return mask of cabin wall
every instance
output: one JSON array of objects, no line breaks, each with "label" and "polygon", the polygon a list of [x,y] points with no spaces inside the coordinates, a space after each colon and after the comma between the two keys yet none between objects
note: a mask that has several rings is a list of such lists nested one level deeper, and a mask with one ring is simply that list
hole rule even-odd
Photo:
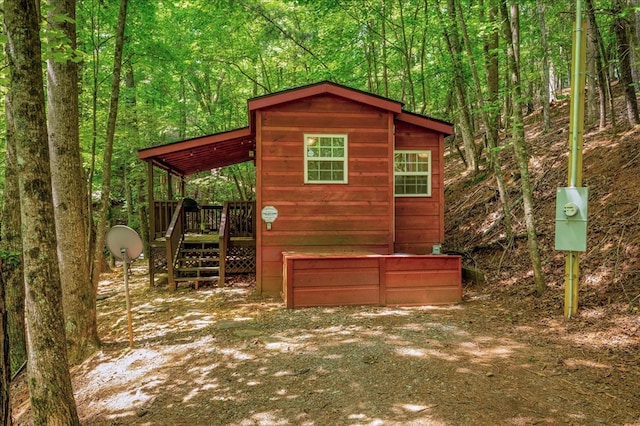
[{"label": "cabin wall", "polygon": [[428,254],[432,252],[432,245],[442,243],[444,238],[444,207],[443,158],[444,139],[442,134],[408,123],[396,121],[395,150],[417,149],[431,151],[431,168],[432,180],[431,197],[395,197],[395,253]]},{"label": "cabin wall", "polygon": [[[387,254],[393,250],[393,185],[391,158],[393,115],[389,112],[332,95],[320,95],[256,110],[256,170],[257,174],[256,195],[258,213],[264,206],[275,206],[279,215],[268,231],[265,222],[259,219],[257,227],[257,270],[258,292],[275,295],[282,290],[282,252],[320,252],[351,251]],[[348,184],[304,184],[304,133],[348,134]]]}]

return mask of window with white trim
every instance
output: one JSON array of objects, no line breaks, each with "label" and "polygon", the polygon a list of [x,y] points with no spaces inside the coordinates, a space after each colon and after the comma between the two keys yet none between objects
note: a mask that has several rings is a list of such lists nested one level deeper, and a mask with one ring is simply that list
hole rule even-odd
[{"label": "window with white trim", "polygon": [[342,134],[304,134],[305,152],[305,163],[304,170],[305,176],[304,183],[347,183],[347,178],[348,174],[347,169],[348,160],[347,153],[347,135]]},{"label": "window with white trim", "polygon": [[395,183],[394,187],[395,196],[411,197],[422,196],[431,196],[431,151],[403,150],[394,151],[394,179]]}]

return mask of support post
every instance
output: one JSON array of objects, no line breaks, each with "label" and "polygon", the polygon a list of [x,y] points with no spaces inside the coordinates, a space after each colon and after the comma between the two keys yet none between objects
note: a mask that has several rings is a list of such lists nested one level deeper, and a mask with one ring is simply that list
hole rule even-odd
[{"label": "support post", "polygon": [[[584,115],[584,101],[586,54],[586,34],[583,30],[582,13],[582,0],[576,0],[576,16],[573,40],[572,71],[570,118],[570,147],[568,171],[568,187],[580,187],[582,183],[582,158]],[[579,259],[579,252],[570,251],[565,254],[565,289],[564,314],[566,318],[570,318],[577,313],[578,305]]]},{"label": "support post", "polygon": [[153,162],[148,162],[148,177],[147,181],[148,197],[149,226],[148,239],[149,252],[148,267],[150,281],[149,286],[154,287],[155,273],[154,244],[155,236],[156,216],[154,194],[154,167]]}]

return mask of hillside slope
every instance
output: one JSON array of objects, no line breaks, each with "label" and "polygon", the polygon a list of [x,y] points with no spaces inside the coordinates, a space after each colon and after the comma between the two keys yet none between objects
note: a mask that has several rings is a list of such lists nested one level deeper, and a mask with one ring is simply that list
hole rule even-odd
[{"label": "hillside slope", "polygon": [[[465,254],[465,264],[478,268],[486,274],[486,286],[467,284],[467,290],[512,297],[514,303],[523,303],[523,308],[531,307],[555,315],[562,315],[564,276],[564,252],[554,251],[554,227],[556,188],[567,185],[569,106],[567,100],[552,106],[552,132],[542,133],[541,111],[526,118],[526,135],[530,157],[530,170],[534,192],[537,224],[544,271],[549,289],[543,298],[533,298],[533,278],[527,250],[517,167],[511,146],[502,149],[502,161],[512,200],[518,200],[513,209],[514,234],[520,234],[511,248],[506,245],[495,176],[485,171],[477,175],[467,173],[454,148],[448,149],[446,161],[446,211],[445,249]],[[637,318],[640,295],[640,263],[638,259],[640,244],[640,127],[620,130],[614,134],[610,125],[600,132],[597,124],[585,127],[583,181],[589,192],[588,241],[587,251],[581,258],[579,301],[582,314],[596,310],[630,315]],[[618,130],[626,124],[622,101],[617,116]]]}]

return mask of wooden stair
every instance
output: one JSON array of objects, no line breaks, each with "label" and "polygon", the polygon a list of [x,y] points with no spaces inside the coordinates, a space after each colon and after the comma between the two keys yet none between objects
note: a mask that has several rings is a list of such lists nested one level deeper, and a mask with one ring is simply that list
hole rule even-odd
[{"label": "wooden stair", "polygon": [[220,251],[218,242],[197,242],[183,241],[179,249],[174,271],[174,280],[177,282],[193,282],[196,290],[201,283],[210,282],[220,286]]}]

